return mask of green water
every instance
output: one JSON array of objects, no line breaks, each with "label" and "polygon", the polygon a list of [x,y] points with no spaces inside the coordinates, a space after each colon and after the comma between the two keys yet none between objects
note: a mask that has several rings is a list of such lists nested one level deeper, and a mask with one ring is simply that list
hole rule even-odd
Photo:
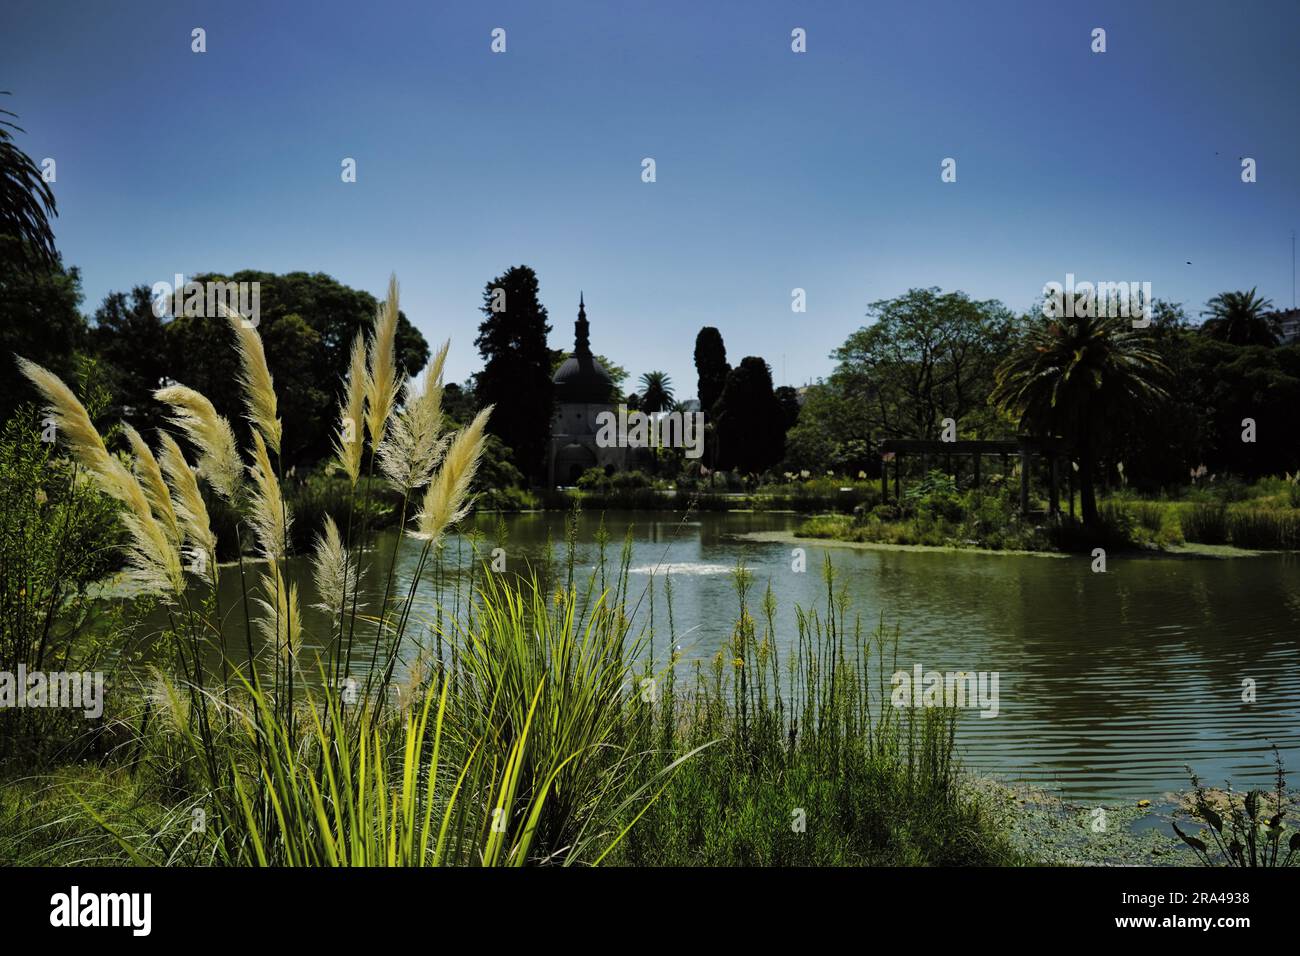
[{"label": "green water", "polygon": [[[790,542],[751,539],[749,533],[792,531],[799,519],[789,515],[704,514],[684,522],[670,513],[608,513],[608,562],[616,567],[624,533],[632,526],[631,594],[639,597],[657,568],[655,598],[642,598],[635,620],[647,622],[653,602],[656,658],[663,661],[670,641],[662,583],[666,571],[674,580],[674,640],[686,659],[711,657],[729,637],[737,606],[731,572],[741,560],[755,574],[755,602],[769,580],[778,599],[777,642],[794,639],[796,603],[824,608],[823,555],[829,552],[856,613],[870,629],[881,618],[900,631],[897,665],[901,670],[998,672],[998,715],[981,719],[978,708],[963,711],[958,729],[965,766],[1056,789],[1066,798],[1079,800],[1152,799],[1187,787],[1187,764],[1207,782],[1242,787],[1269,783],[1270,743],[1275,743],[1300,782],[1300,566],[1292,555],[1206,560],[1111,556],[1106,574],[1092,573],[1090,558],[860,550],[804,542],[807,572],[795,572]],[[564,514],[549,513],[508,517],[504,557],[510,573],[542,566],[549,530],[557,569],[563,566]],[[414,616],[413,639],[429,642],[438,582],[430,571]],[[598,560],[596,515],[582,517],[578,532],[577,562],[588,571]],[[396,537],[389,533],[365,554],[372,584],[386,573]],[[478,550],[486,560],[497,545],[496,516],[481,516]],[[407,540],[398,555],[397,571],[409,581],[418,556],[417,543]],[[465,590],[466,575],[444,571],[442,595],[449,605]],[[238,603],[238,575],[231,570],[223,574],[223,608]],[[464,538],[449,542],[446,564],[467,563],[470,551]],[[242,614],[231,616],[232,638],[243,647]],[[1254,680],[1256,700],[1242,702],[1243,680]],[[292,574],[308,589],[307,567],[299,560]],[[318,612],[308,612],[307,630],[320,632]],[[363,648],[353,671],[369,663]]]}]

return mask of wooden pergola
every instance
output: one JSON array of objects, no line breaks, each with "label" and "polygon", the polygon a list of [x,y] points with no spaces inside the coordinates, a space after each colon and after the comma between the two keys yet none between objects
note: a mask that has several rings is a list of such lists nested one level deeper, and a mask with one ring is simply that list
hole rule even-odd
[{"label": "wooden pergola", "polygon": [[[953,441],[898,439],[886,439],[881,442],[881,501],[889,502],[889,462],[894,462],[894,498],[900,501],[902,496],[902,461],[907,456],[921,456],[924,470],[928,470],[931,457],[944,461],[944,470],[955,477],[953,458],[966,456],[971,458],[974,483],[978,488],[981,478],[981,458],[994,454],[1000,458],[1002,474],[1007,475],[1010,456],[1017,455],[1020,460],[1020,509],[1022,514],[1029,514],[1030,468],[1034,457],[1046,458],[1049,463],[1049,514],[1059,514],[1060,467],[1063,459],[1068,461],[1069,451],[1065,443],[1055,439],[1039,439],[1023,437],[1011,440],[957,440]],[[1069,498],[1070,516],[1074,516],[1073,468],[1065,467]]]}]

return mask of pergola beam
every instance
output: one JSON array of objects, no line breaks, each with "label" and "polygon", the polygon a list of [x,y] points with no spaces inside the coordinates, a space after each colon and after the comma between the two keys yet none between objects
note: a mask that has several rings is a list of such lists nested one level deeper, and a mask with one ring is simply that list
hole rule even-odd
[{"label": "pergola beam", "polygon": [[[888,501],[888,466],[891,459],[894,463],[895,499],[901,499],[901,470],[903,456],[920,455],[925,466],[932,456],[943,455],[949,473],[953,473],[952,456],[968,455],[972,457],[975,485],[980,486],[981,455],[994,454],[1001,456],[1004,475],[1008,457],[1013,454],[1020,456],[1020,506],[1022,513],[1029,513],[1030,470],[1034,454],[1048,459],[1049,467],[1049,509],[1051,514],[1059,514],[1059,459],[1068,455],[1068,446],[1059,439],[1022,438],[1008,440],[962,440],[954,441],[903,439],[886,439],[880,442],[881,462],[881,487],[882,501]],[[1070,505],[1073,510],[1073,483],[1071,474]]]}]

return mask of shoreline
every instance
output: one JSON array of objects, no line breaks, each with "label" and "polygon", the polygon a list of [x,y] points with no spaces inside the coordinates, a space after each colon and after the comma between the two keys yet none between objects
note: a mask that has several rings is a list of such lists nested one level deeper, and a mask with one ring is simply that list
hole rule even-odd
[{"label": "shoreline", "polygon": [[[1020,549],[993,549],[975,546],[899,544],[884,542],[862,542],[823,537],[801,536],[795,531],[759,531],[734,534],[737,539],[766,543],[799,544],[815,543],[827,546],[861,550],[973,554],[1054,558],[1087,557],[1080,553],[1057,551],[1036,551]],[[1118,556],[1167,560],[1219,560],[1262,557],[1272,554],[1290,554],[1296,552],[1242,549],[1229,545],[1185,544],[1173,548],[1158,550],[1134,549],[1108,552],[1113,556]]]}]

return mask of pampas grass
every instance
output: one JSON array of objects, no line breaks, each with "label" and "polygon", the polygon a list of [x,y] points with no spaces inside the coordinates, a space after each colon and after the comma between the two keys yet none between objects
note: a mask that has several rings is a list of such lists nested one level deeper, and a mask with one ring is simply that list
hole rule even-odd
[{"label": "pampas grass", "polygon": [[493,407],[489,406],[481,411],[470,424],[459,432],[451,443],[438,474],[426,491],[421,510],[416,517],[416,529],[409,532],[412,537],[428,541],[437,541],[449,526],[465,516],[470,508],[469,489],[479,464],[485,441],[484,429]]},{"label": "pampas grass", "polygon": [[386,437],[377,451],[380,469],[395,488],[405,494],[430,483],[447,446],[447,440],[442,433],[443,369],[450,342],[445,342],[429,365],[420,390],[416,392],[413,379],[403,389],[403,407],[390,423]]},{"label": "pampas grass", "polygon": [[123,428],[135,458],[137,478],[153,513],[165,532],[172,547],[179,549],[182,543],[182,532],[161,467],[150,448],[135,428],[124,423]]},{"label": "pampas grass", "polygon": [[253,430],[252,435],[253,440],[254,462],[248,469],[254,489],[250,504],[249,521],[254,531],[261,555],[272,562],[281,562],[287,555],[288,530],[291,518],[282,496],[279,482],[271,465],[266,444],[259,430]]},{"label": "pampas grass", "polygon": [[323,532],[317,537],[312,562],[314,583],[320,601],[313,606],[333,615],[339,614],[341,609],[353,605],[360,571],[356,564],[349,556],[343,544],[339,530],[333,518],[327,515],[324,520]]},{"label": "pampas grass", "polygon": [[261,337],[247,319],[238,312],[230,309],[222,303],[217,304],[235,333],[241,365],[240,383],[244,393],[247,417],[261,433],[270,449],[278,455],[280,451],[282,427],[278,417],[277,400],[272,377],[268,367]]},{"label": "pampas grass", "polygon": [[286,584],[278,563],[271,563],[269,571],[262,573],[260,583],[265,596],[257,599],[257,603],[265,611],[265,616],[257,623],[266,641],[273,643],[279,656],[280,663],[288,670],[296,664],[302,643],[302,626],[296,584]]},{"label": "pampas grass", "polygon": [[168,420],[182,431],[198,451],[200,473],[225,501],[233,502],[241,488],[243,467],[238,453],[233,431],[228,420],[218,414],[209,400],[196,390],[180,385],[155,390],[154,399],[170,406],[173,414]]},{"label": "pampas grass", "polygon": [[41,392],[47,403],[47,413],[54,422],[60,437],[74,459],[89,471],[99,489],[125,506],[120,516],[128,534],[127,557],[129,578],[145,592],[174,598],[184,592],[184,581],[178,551],[161,523],[156,519],[148,497],[140,483],[117,458],[110,454],[81,402],[60,378],[41,366],[19,357],[18,362],[21,371]]},{"label": "pampas grass", "polygon": [[389,418],[397,398],[398,390],[395,351],[395,339],[399,314],[399,292],[397,280],[394,274],[390,278],[387,298],[377,312],[369,343],[368,361],[365,381],[366,401],[366,423],[373,445],[377,448],[383,443]]},{"label": "pampas grass", "polygon": [[190,698],[179,691],[171,677],[157,667],[151,667],[149,688],[145,696],[153,711],[160,715],[163,723],[171,733],[179,735],[187,732],[190,724]]},{"label": "pampas grass", "polygon": [[334,446],[337,464],[348,477],[354,489],[360,478],[363,453],[367,380],[365,336],[359,331],[352,342],[349,369],[345,385],[345,398],[340,407],[340,422]]},{"label": "pampas grass", "polygon": [[172,505],[185,540],[206,555],[214,580],[217,574],[216,536],[212,530],[209,515],[194,472],[188,464],[177,442],[168,433],[160,432],[161,450],[159,459],[163,473],[170,483]]}]

